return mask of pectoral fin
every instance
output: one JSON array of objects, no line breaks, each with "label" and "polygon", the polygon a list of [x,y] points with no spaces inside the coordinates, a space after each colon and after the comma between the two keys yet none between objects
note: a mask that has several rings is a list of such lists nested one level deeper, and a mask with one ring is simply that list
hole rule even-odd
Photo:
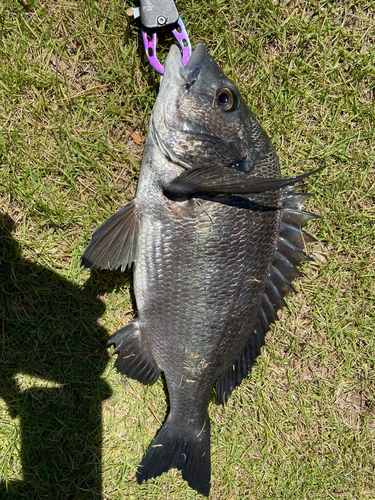
[{"label": "pectoral fin", "polygon": [[169,194],[179,196],[191,196],[199,194],[255,194],[280,189],[293,184],[322,170],[321,168],[312,171],[295,177],[287,178],[274,178],[252,177],[232,168],[226,167],[195,167],[184,172],[168,184],[164,189]]},{"label": "pectoral fin", "polygon": [[139,223],[137,209],[137,199],[134,199],[113,215],[102,224],[92,233],[90,243],[86,248],[81,258],[82,265],[87,268],[92,267],[113,270],[120,268],[123,272],[128,265],[129,269],[134,261],[136,261],[138,245],[138,237]]}]

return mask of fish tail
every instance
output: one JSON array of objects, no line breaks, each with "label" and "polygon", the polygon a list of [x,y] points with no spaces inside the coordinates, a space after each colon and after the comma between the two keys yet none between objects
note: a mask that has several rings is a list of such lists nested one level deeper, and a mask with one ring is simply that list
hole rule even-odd
[{"label": "fish tail", "polygon": [[148,449],[137,471],[137,480],[139,484],[151,478],[159,476],[163,473],[174,467],[182,471],[182,478],[188,482],[189,486],[205,496],[209,496],[210,486],[211,469],[210,452],[210,422],[207,416],[201,428],[194,431],[190,430],[187,432],[179,426],[169,417]]}]

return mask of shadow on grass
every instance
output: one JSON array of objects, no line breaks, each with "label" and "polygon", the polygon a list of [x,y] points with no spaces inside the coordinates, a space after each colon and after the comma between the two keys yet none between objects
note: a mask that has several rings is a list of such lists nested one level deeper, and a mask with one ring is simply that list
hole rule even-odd
[{"label": "shadow on grass", "polygon": [[[0,499],[101,499],[101,453],[102,439],[101,402],[112,394],[109,386],[101,377],[109,358],[106,352],[94,353],[107,333],[96,321],[103,314],[104,305],[96,296],[118,285],[115,278],[95,274],[82,286],[74,285],[56,273],[22,259],[18,242],[11,237],[12,221],[9,217],[0,215],[0,396],[6,402],[10,416],[19,418],[21,450],[22,480],[6,482],[4,470],[0,471]],[[8,463],[13,462],[11,443],[2,442],[9,447]],[[7,439],[4,429],[2,439]]]}]

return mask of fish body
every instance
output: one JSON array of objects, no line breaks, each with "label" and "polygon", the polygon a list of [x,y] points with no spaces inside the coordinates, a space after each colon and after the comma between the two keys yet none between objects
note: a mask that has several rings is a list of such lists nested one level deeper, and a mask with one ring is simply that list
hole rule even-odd
[{"label": "fish body", "polygon": [[226,78],[203,45],[199,45],[185,68],[181,65],[178,48],[172,47],[166,61],[164,75],[149,127],[136,197],[95,231],[82,257],[82,265],[108,269],[125,268],[135,261],[134,288],[139,317],[112,336],[106,343],[115,345],[118,356],[116,364],[120,371],[146,384],[153,384],[163,371],[167,384],[171,406],[168,418],[143,459],[138,471],[138,482],[157,476],[172,467],[179,468],[191,487],[208,496],[210,488],[210,426],[208,404],[215,384],[217,401],[223,403],[250,370],[264,342],[265,335],[278,310],[284,304],[283,296],[292,290],[291,282],[299,273],[295,266],[306,257],[300,248],[312,238],[301,230],[302,223],[314,216],[300,210],[307,196],[290,186],[300,178],[282,179],[275,151],[269,139],[247,107],[235,85]]}]

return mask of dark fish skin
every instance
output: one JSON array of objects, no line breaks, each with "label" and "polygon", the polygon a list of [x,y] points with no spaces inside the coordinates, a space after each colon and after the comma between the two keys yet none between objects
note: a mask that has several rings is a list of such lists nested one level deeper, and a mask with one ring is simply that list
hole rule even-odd
[{"label": "dark fish skin", "polygon": [[[137,198],[96,230],[82,258],[83,265],[111,269],[135,263],[134,286],[139,318],[109,338],[107,345],[114,344],[119,355],[116,364],[120,371],[144,383],[155,383],[161,371],[165,374],[170,400],[170,412],[165,423],[144,457],[138,471],[138,482],[155,477],[172,467],[179,468],[191,487],[208,496],[210,489],[210,425],[208,407],[213,387],[217,384],[217,400],[223,403],[249,371],[264,342],[264,337],[279,308],[284,305],[283,296],[293,289],[290,282],[298,273],[294,265],[307,258],[301,249],[312,238],[300,230],[302,223],[313,216],[300,210],[306,196],[290,188],[280,189],[280,171],[275,151],[269,139],[247,107],[234,84],[226,78],[203,46],[199,44],[185,69],[181,64],[178,48],[172,47],[166,62],[165,73],[151,119],[136,197]],[[224,110],[219,102],[220,89],[230,89],[235,96],[233,110]],[[291,185],[296,179],[285,181]],[[258,192],[254,187],[259,180]]]}]

